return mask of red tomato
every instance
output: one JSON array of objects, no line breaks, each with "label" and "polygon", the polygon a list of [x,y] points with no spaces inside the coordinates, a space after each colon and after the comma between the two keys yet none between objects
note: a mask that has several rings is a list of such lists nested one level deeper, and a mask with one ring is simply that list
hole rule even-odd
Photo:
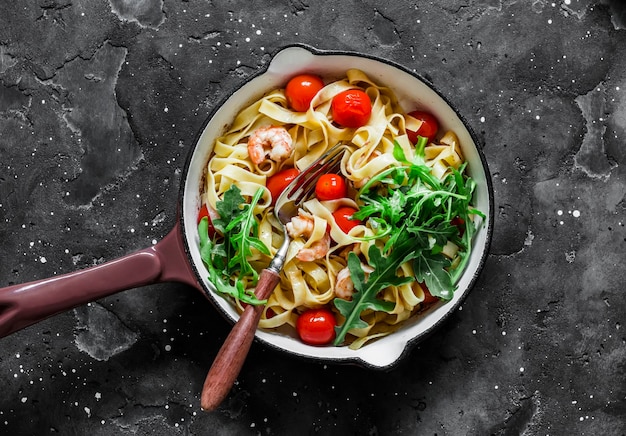
[{"label": "red tomato", "polygon": [[286,86],[285,93],[289,106],[294,110],[300,112],[307,111],[312,100],[319,91],[324,87],[324,83],[319,76],[308,74],[301,74],[290,79]]},{"label": "red tomato", "polygon": [[457,216],[450,221],[450,223],[458,228],[459,234],[462,237],[464,235],[465,227],[465,222],[461,217]]},{"label": "red tomato", "polygon": [[344,206],[339,208],[335,211],[332,214],[337,224],[342,231],[347,234],[352,228],[363,223],[359,220],[352,220],[351,218],[353,214],[357,212],[357,209],[348,206]]},{"label": "red tomato", "polygon": [[371,116],[372,104],[370,98],[364,91],[357,89],[351,89],[342,92],[333,97],[331,105],[331,111],[334,121],[342,126],[350,128],[357,128],[366,124]]},{"label": "red tomato", "polygon": [[429,290],[425,283],[420,283],[420,285],[424,291],[424,299],[421,303],[423,307],[425,307],[435,303],[439,301],[439,298],[432,295]]},{"label": "red tomato", "polygon": [[317,197],[320,201],[333,200],[345,197],[347,193],[347,186],[343,177],[337,174],[329,173],[321,176],[317,181],[315,191]]},{"label": "red tomato", "polygon": [[438,131],[439,127],[437,119],[433,115],[428,112],[422,111],[414,111],[407,114],[415,118],[422,121],[420,128],[416,131],[407,130],[407,134],[409,139],[412,144],[417,144],[417,136],[422,136],[428,138],[429,144],[434,139]]},{"label": "red tomato", "polygon": [[335,337],[335,329],[336,321],[333,313],[327,309],[322,308],[318,309],[311,309],[304,312],[299,316],[296,322],[296,330],[301,340],[305,343],[311,345],[324,345],[330,343]]},{"label": "red tomato", "polygon": [[272,204],[274,204],[280,195],[289,184],[300,172],[295,168],[289,168],[281,171],[273,175],[267,179],[266,186],[270,192],[272,197]]},{"label": "red tomato", "polygon": [[211,239],[215,234],[215,229],[212,223],[212,218],[213,218],[209,212],[208,208],[206,204],[205,205],[204,203],[200,209],[197,220],[198,225],[204,216],[208,218],[208,235]]}]

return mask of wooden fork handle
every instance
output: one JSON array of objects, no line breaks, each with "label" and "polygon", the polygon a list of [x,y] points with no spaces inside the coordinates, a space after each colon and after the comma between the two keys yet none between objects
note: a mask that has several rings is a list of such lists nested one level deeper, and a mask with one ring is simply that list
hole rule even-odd
[{"label": "wooden fork handle", "polygon": [[[205,380],[201,396],[201,406],[203,410],[208,411],[215,410],[228,394],[243,365],[252,343],[264,306],[260,305],[248,305],[231,331],[214,360]],[[261,300],[268,298],[278,283],[279,275],[274,270],[264,269],[261,274],[254,294]]]}]

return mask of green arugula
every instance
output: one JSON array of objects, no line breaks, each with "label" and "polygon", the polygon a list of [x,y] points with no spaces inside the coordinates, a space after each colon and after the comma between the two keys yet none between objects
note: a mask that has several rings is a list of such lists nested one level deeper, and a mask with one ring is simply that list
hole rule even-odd
[{"label": "green arugula", "polygon": [[367,323],[360,318],[362,312],[369,309],[377,311],[391,311],[394,307],[395,303],[377,298],[377,290],[383,289],[389,286],[399,286],[412,281],[412,277],[401,277],[397,275],[398,262],[403,263],[410,260],[413,256],[411,241],[405,240],[395,249],[393,257],[385,257],[379,249],[373,245],[369,248],[370,263],[377,265],[367,280],[357,255],[352,251],[348,257],[348,265],[356,292],[351,300],[346,300],[338,298],[334,299],[335,306],[345,318],[344,323],[337,328],[337,334],[334,345],[341,344],[348,330],[352,328],[362,328],[367,327]]},{"label": "green arugula", "polygon": [[215,285],[218,292],[232,297],[246,303],[255,305],[263,304],[267,301],[257,299],[252,290],[246,290],[243,278],[248,276],[254,285],[258,280],[258,273],[247,260],[255,250],[270,256],[270,251],[260,239],[255,236],[258,232],[258,223],[254,214],[254,208],[258,202],[263,192],[259,189],[248,204],[238,188],[234,183],[224,194],[223,199],[215,204],[219,217],[211,222],[222,238],[216,238],[210,239],[208,235],[208,218],[204,217],[198,225],[200,252],[203,261],[209,272],[209,280]]},{"label": "green arugula", "polygon": [[[348,263],[355,290],[351,300],[334,299],[335,306],[346,319],[337,329],[335,345],[341,344],[349,330],[362,328],[367,325],[360,317],[365,310],[390,311],[394,304],[377,298],[380,291],[389,286],[396,286],[414,281],[425,283],[432,295],[447,300],[452,299],[456,284],[470,256],[472,238],[477,230],[470,215],[486,216],[470,206],[476,184],[470,177],[464,174],[466,163],[457,170],[452,168],[450,173],[441,181],[430,173],[430,168],[425,164],[424,149],[428,140],[424,138],[419,138],[416,148],[416,158],[410,163],[397,143],[394,148],[394,156],[401,165],[388,168],[371,179],[358,191],[357,200],[361,205],[354,218],[363,221],[368,220],[376,234],[369,239],[383,239],[382,249],[373,243],[368,251],[369,263],[374,269],[367,279],[356,254],[350,253]],[[442,251],[448,241],[454,242],[459,248],[460,261],[453,267]],[[411,260],[415,277],[398,277],[397,272],[401,265]]]}]

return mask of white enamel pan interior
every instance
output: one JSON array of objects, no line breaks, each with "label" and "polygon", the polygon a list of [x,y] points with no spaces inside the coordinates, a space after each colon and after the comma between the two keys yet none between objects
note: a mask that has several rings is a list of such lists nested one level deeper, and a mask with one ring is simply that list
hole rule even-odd
[{"label": "white enamel pan interior", "polygon": [[214,286],[207,280],[208,272],[202,262],[198,247],[197,216],[200,206],[200,192],[203,175],[215,140],[232,121],[240,110],[272,89],[284,87],[289,78],[297,74],[306,72],[334,78],[343,77],[347,68],[358,68],[379,83],[393,88],[404,110],[422,109],[433,113],[439,121],[442,129],[450,129],[457,133],[468,165],[469,174],[476,180],[475,206],[486,214],[487,218],[482,224],[475,237],[472,255],[452,300],[431,309],[426,314],[407,321],[397,332],[367,344],[358,350],[329,346],[322,347],[306,345],[288,333],[258,330],[256,335],[259,340],[277,349],[310,359],[332,362],[356,363],[375,368],[387,368],[397,362],[411,344],[416,343],[438,327],[449,314],[457,309],[469,292],[477,279],[488,252],[491,237],[493,216],[493,196],[490,177],[484,157],[477,146],[474,135],[462,118],[432,86],[418,75],[392,62],[367,55],[349,52],[321,51],[307,46],[296,45],[286,47],[276,53],[265,70],[254,76],[231,94],[214,112],[207,122],[198,139],[189,161],[183,184],[181,215],[184,242],[199,280],[218,309],[233,322],[239,317],[232,303],[214,293]]}]

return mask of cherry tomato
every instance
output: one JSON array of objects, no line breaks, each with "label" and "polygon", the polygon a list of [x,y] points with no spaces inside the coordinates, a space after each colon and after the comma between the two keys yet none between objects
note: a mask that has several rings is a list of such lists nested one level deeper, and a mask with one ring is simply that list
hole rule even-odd
[{"label": "cherry tomato", "polygon": [[319,91],[324,87],[324,83],[319,76],[308,74],[301,74],[290,79],[286,86],[285,93],[289,106],[294,110],[300,112],[307,111],[312,100]]},{"label": "cherry tomato", "polygon": [[212,223],[212,217],[206,204],[205,205],[204,203],[200,209],[197,220],[198,225],[202,219],[202,218],[207,217],[208,219],[208,235],[211,239],[215,234],[215,229]]},{"label": "cherry tomato", "polygon": [[335,328],[336,322],[334,314],[330,310],[323,308],[318,309],[311,309],[304,312],[299,316],[296,322],[296,330],[301,340],[305,343],[311,345],[324,345],[330,343],[335,337]]},{"label": "cherry tomato", "polygon": [[465,222],[461,217],[457,216],[451,220],[450,223],[458,228],[459,234],[462,237],[464,235],[465,227]]},{"label": "cherry tomato", "polygon": [[412,117],[422,121],[420,128],[416,131],[407,130],[407,134],[410,141],[413,144],[417,143],[417,136],[422,136],[427,138],[430,143],[435,137],[438,131],[439,127],[438,121],[433,115],[428,112],[422,111],[414,111],[407,114]]},{"label": "cherry tomato", "polygon": [[342,126],[350,128],[357,128],[366,124],[371,116],[372,104],[370,98],[364,91],[357,89],[351,89],[342,92],[333,97],[331,105],[331,110],[332,116],[335,122]]},{"label": "cherry tomato", "polygon": [[334,211],[332,214],[337,224],[342,231],[347,234],[350,230],[358,225],[362,224],[361,220],[351,219],[352,215],[357,212],[357,209],[347,206],[343,206]]},{"label": "cherry tomato", "polygon": [[345,197],[347,193],[347,186],[343,177],[337,174],[329,173],[321,176],[317,181],[315,191],[317,197],[320,201],[333,200]]},{"label": "cherry tomato", "polygon": [[439,298],[432,295],[429,290],[425,283],[419,283],[422,288],[424,292],[424,299],[421,303],[423,307],[425,307],[435,303],[439,301]]},{"label": "cherry tomato", "polygon": [[281,171],[271,176],[267,179],[266,186],[270,192],[272,197],[272,204],[274,204],[280,195],[289,184],[300,172],[295,168],[289,168]]}]

